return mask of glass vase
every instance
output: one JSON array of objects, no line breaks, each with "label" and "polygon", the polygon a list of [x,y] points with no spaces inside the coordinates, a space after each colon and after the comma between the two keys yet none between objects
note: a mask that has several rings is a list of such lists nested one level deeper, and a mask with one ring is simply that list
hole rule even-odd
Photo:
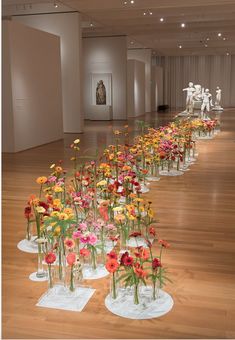
[{"label": "glass vase", "polygon": [[158,298],[159,294],[159,281],[157,280],[153,280],[152,285],[153,294],[152,295],[153,300],[156,300]]},{"label": "glass vase", "polygon": [[112,273],[112,274],[110,282],[110,295],[112,299],[116,299],[118,295],[117,282],[117,280],[116,273]]},{"label": "glass vase", "polygon": [[44,257],[42,249],[42,244],[38,243],[38,266],[36,274],[37,279],[38,278],[43,278],[47,276],[47,272],[44,270],[43,263],[43,257]]},{"label": "glass vase", "polygon": [[134,304],[137,305],[139,304],[139,286],[140,285],[136,284],[134,286]]}]

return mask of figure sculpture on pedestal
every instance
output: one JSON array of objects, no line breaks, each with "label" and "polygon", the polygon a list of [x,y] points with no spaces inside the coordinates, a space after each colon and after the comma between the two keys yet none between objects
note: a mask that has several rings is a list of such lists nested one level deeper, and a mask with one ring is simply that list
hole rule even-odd
[{"label": "figure sculpture on pedestal", "polygon": [[209,89],[206,89],[204,93],[203,92],[202,97],[201,114],[201,118],[204,119],[209,119],[211,118],[207,117],[204,111],[208,112],[210,111],[210,107],[213,106],[212,101],[212,96],[209,91]]},{"label": "figure sculpture on pedestal", "polygon": [[189,114],[192,113],[193,113],[193,95],[195,91],[195,89],[192,82],[189,82],[188,87],[183,89],[183,91],[187,91],[186,104],[186,108],[185,113]]},{"label": "figure sculpture on pedestal", "polygon": [[194,111],[199,111],[199,113],[201,108],[202,102],[202,89],[201,84],[200,86],[199,84],[194,86],[195,88],[195,92],[193,94],[193,113],[196,114],[198,114]]},{"label": "figure sculpture on pedestal", "polygon": [[216,92],[215,107],[212,109],[215,111],[223,111],[223,109],[220,104],[221,104],[221,92],[222,92],[219,86],[216,87]]}]

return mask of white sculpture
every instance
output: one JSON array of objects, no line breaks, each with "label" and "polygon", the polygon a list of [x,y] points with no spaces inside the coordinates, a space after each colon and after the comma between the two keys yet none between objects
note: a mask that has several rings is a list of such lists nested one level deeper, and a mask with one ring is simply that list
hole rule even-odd
[{"label": "white sculpture", "polygon": [[195,91],[193,95],[193,100],[196,101],[201,101],[202,97],[202,89],[201,85],[198,84],[198,85],[193,86],[195,87]]},{"label": "white sculpture", "polygon": [[188,87],[183,89],[183,91],[187,91],[186,104],[186,108],[185,112],[188,113],[192,113],[193,111],[193,95],[195,91],[195,89],[192,82],[189,82]]},{"label": "white sculpture", "polygon": [[209,112],[210,111],[210,107],[213,106],[212,101],[212,96],[209,91],[209,89],[206,89],[204,93],[202,95],[202,99],[201,112],[201,116],[204,120],[205,119],[207,118],[204,112],[206,108],[206,112]]},{"label": "white sculpture", "polygon": [[220,104],[221,102],[221,92],[222,92],[219,86],[217,86],[216,88],[216,92],[215,107],[214,106],[213,110],[218,111],[223,111],[223,109]]}]

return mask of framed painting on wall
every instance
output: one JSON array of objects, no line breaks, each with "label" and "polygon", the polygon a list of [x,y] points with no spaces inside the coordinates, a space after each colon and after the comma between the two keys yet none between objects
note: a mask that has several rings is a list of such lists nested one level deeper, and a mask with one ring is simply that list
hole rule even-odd
[{"label": "framed painting on wall", "polygon": [[92,85],[91,83],[92,89],[92,93],[91,91],[92,97],[92,105],[102,105],[111,106],[112,104],[112,74],[110,73],[93,73],[91,79],[92,77]]}]

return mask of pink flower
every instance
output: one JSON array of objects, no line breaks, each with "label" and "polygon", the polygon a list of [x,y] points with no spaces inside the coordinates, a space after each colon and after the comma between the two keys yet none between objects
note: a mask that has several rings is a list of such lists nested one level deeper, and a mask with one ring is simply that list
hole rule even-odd
[{"label": "pink flower", "polygon": [[73,239],[77,239],[81,237],[81,235],[82,235],[80,231],[77,231],[73,232]]},{"label": "pink flower", "polygon": [[81,243],[87,244],[88,242],[89,244],[90,236],[88,235],[83,235],[83,237],[82,235],[80,239]]},{"label": "pink flower", "polygon": [[89,235],[89,244],[91,245],[95,245],[96,244],[98,239],[96,235],[92,233]]},{"label": "pink flower", "polygon": [[83,222],[79,224],[79,226],[81,230],[82,231],[86,231],[87,229],[88,228],[86,223],[84,222]]},{"label": "pink flower", "polygon": [[116,228],[117,227],[113,224],[107,224],[106,227],[108,230],[115,230]]},{"label": "pink flower", "polygon": [[66,238],[64,242],[65,246],[67,249],[71,249],[75,247],[75,243],[73,239]]}]

